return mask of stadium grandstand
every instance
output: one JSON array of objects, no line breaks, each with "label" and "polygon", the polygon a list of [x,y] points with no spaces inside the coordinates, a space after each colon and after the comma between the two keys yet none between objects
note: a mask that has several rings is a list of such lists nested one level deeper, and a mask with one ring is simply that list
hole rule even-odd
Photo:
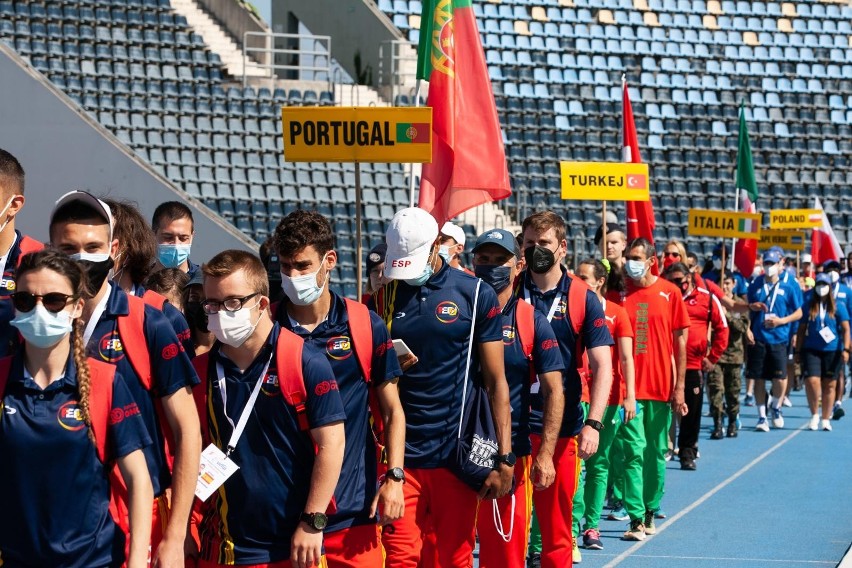
[{"label": "stadium grandstand", "polygon": [[[650,163],[658,240],[683,239],[699,254],[709,255],[714,244],[685,235],[688,208],[733,208],[739,104],[745,102],[760,196],[758,210],[807,207],[819,196],[842,245],[852,241],[852,204],[840,194],[852,185],[852,8],[848,2],[802,0],[797,2],[713,0],[477,0],[473,1],[505,140],[514,195],[495,207],[500,223],[511,226],[535,209],[550,208],[564,215],[581,250],[588,253],[600,217],[590,204],[560,200],[560,160],[620,161],[621,157],[621,76],[626,73],[644,162]],[[282,154],[280,106],[355,104],[348,75],[317,42],[298,41],[290,54],[302,64],[282,69],[256,63],[262,58],[209,12],[226,3],[188,0],[0,0],[0,39],[163,177],[260,244],[286,213],[297,208],[313,208],[333,218],[341,264],[334,280],[346,295],[355,297],[354,167],[350,164],[287,163]],[[365,164],[362,172],[365,249],[381,240],[394,211],[408,204],[409,167],[397,164]],[[420,0],[378,0],[373,14],[415,47],[419,39]],[[392,76],[396,90],[357,88],[371,104],[412,104],[413,80]],[[468,216],[464,230],[471,235],[488,227],[472,225]],[[338,0],[316,1],[330,8]],[[621,203],[611,206],[623,218]],[[248,10],[235,0],[232,9]]]}]

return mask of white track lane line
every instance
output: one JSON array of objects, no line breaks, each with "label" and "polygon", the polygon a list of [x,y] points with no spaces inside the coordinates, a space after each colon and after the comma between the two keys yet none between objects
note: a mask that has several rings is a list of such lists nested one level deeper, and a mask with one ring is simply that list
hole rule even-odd
[{"label": "white track lane line", "polygon": [[604,566],[604,568],[612,568],[616,566],[647,544],[657,538],[663,532],[689,513],[701,505],[717,493],[747,472],[777,450],[794,438],[806,428],[807,422],[770,448],[716,486],[697,500],[673,516],[666,522],[657,527],[655,535],[633,545]]}]

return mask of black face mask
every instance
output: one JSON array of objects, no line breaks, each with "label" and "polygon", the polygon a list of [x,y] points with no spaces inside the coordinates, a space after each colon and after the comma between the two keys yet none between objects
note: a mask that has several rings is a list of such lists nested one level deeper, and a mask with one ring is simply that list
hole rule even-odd
[{"label": "black face mask", "polygon": [[525,248],[524,257],[527,265],[531,271],[538,274],[542,274],[547,272],[553,267],[556,262],[554,252],[545,247],[537,245]]},{"label": "black face mask", "polygon": [[184,314],[189,324],[190,328],[203,333],[209,333],[207,315],[204,311],[201,302],[194,301],[192,302],[185,302],[184,307]]},{"label": "black face mask", "polygon": [[83,267],[86,273],[88,286],[91,294],[96,294],[101,288],[104,282],[107,278],[114,265],[114,259],[111,257],[103,261],[98,262],[87,260],[80,260],[78,261]]},{"label": "black face mask", "polygon": [[507,266],[497,265],[477,265],[474,271],[476,276],[492,287],[498,293],[506,289],[510,284],[510,278],[511,268]]}]

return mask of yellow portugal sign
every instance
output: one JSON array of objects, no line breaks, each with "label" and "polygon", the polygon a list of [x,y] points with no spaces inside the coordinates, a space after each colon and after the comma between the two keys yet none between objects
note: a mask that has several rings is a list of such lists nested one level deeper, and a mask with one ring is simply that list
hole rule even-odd
[{"label": "yellow portugal sign", "polygon": [[770,210],[770,229],[808,229],[817,228],[822,225],[823,213],[820,209],[793,209],[789,210]]},{"label": "yellow portugal sign", "polygon": [[715,210],[697,209],[690,209],[688,217],[688,231],[691,236],[704,236],[728,238],[759,239],[760,235],[761,213],[739,213]]},{"label": "yellow portugal sign", "polygon": [[287,162],[305,161],[310,162],[341,162],[424,163],[431,162],[432,148],[432,107],[290,107],[282,108],[284,157]]},{"label": "yellow portugal sign", "polygon": [[648,201],[650,179],[648,165],[643,163],[603,162],[561,162],[562,196],[563,200],[628,201]]},{"label": "yellow portugal sign", "polygon": [[786,250],[793,250],[800,251],[805,250],[805,233],[798,231],[770,230],[762,230],[760,234],[760,239],[758,245],[759,249],[767,249],[774,246],[778,246]]}]

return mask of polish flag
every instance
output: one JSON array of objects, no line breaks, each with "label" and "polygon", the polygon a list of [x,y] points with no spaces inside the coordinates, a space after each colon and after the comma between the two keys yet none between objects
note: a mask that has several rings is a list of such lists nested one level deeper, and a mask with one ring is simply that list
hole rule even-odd
[{"label": "polish flag", "polygon": [[814,229],[812,235],[812,261],[816,266],[828,260],[840,260],[843,255],[839,242],[824,211],[819,198],[815,198],[813,208],[823,211],[821,227]]}]

